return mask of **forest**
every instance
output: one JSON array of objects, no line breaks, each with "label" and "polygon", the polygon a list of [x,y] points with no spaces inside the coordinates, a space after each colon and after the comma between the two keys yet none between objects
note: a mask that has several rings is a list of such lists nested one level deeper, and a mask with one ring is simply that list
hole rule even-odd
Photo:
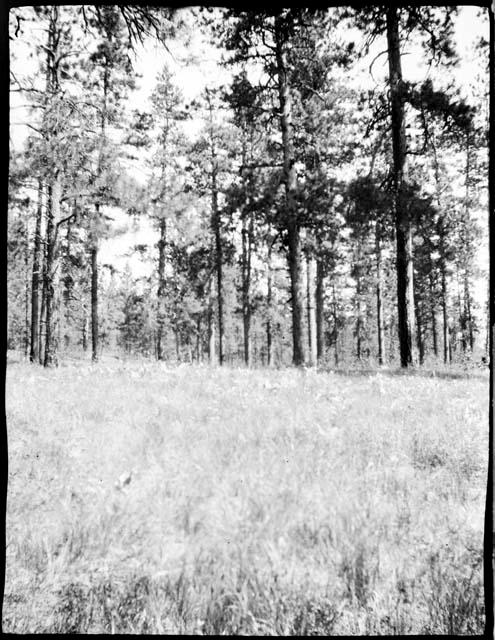
[{"label": "forest", "polygon": [[97,633],[270,636],[493,635],[489,470],[488,191],[489,62],[488,8],[383,5],[245,10],[229,8],[86,4],[10,8],[10,154],[7,253],[8,322],[5,403],[8,438],[5,582],[1,628],[15,634]]},{"label": "forest", "polygon": [[[124,5],[46,6],[11,8],[9,33],[11,98],[8,245],[8,347],[49,368],[67,357],[136,356],[168,361],[239,365],[410,366],[478,363],[488,356],[488,22],[486,9],[449,7],[346,7],[256,12],[195,7],[186,9]],[[460,27],[468,12],[472,32]]]}]

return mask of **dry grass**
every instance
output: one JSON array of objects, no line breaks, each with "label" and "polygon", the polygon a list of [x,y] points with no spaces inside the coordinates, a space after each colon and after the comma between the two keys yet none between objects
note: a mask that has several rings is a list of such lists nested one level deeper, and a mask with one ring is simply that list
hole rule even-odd
[{"label": "dry grass", "polygon": [[[9,463],[6,584],[3,617],[4,632],[85,632],[321,635],[356,634],[474,634],[483,632],[482,536],[487,457],[488,379],[445,379],[409,376],[315,374],[293,370],[268,371],[118,363],[111,365],[72,364],[49,372],[26,364],[9,365],[6,390]],[[117,489],[115,482],[133,468],[135,472],[129,484]]]}]

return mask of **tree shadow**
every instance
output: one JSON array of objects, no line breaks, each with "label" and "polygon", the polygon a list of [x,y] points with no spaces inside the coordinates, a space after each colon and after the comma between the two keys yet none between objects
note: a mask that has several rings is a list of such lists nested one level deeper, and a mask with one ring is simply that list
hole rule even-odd
[{"label": "tree shadow", "polygon": [[339,375],[351,377],[356,377],[360,376],[365,377],[376,375],[391,377],[403,376],[408,377],[412,376],[435,379],[446,379],[448,380],[469,379],[489,380],[489,370],[487,366],[484,371],[444,371],[416,368],[409,368],[405,369],[401,368],[370,368],[348,369],[327,368],[323,369],[318,369],[318,372],[325,373],[333,373]]}]

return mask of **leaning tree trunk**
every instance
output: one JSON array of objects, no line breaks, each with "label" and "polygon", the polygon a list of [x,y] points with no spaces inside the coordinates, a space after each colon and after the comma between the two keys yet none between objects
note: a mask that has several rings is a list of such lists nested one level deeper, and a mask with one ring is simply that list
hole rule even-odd
[{"label": "leaning tree trunk", "polygon": [[40,313],[39,302],[39,292],[41,269],[41,238],[43,186],[40,179],[38,182],[38,200],[35,232],[33,254],[32,276],[31,297],[31,329],[30,352],[30,362],[38,362],[39,358],[39,317]]},{"label": "leaning tree trunk", "polygon": [[293,141],[291,102],[291,97],[287,69],[286,43],[283,31],[283,25],[280,17],[275,17],[275,42],[278,86],[282,140],[284,180],[285,185],[286,226],[288,241],[288,258],[291,288],[293,354],[293,364],[299,366],[305,363],[305,351],[303,333],[304,301],[302,278],[302,262],[300,233],[295,196],[296,185],[295,156]]},{"label": "leaning tree trunk", "polygon": [[395,7],[389,7],[386,14],[387,32],[392,130],[394,206],[396,241],[397,301],[400,354],[401,367],[407,367],[416,362],[416,351],[413,338],[415,329],[414,308],[412,239],[412,231],[405,200],[404,187],[404,171],[406,156],[406,142],[404,116],[404,92],[402,76],[399,31],[399,10]]},{"label": "leaning tree trunk", "polygon": [[158,360],[163,360],[164,356],[163,349],[164,309],[164,301],[166,281],[165,280],[165,261],[166,239],[167,229],[166,220],[162,217],[159,224],[160,237],[158,243],[158,278],[157,301],[157,321],[156,344],[156,352]]},{"label": "leaning tree trunk", "polygon": [[46,236],[46,267],[45,271],[46,303],[46,319],[44,367],[58,366],[58,330],[60,307],[60,290],[59,283],[60,271],[57,232],[57,226],[60,216],[61,182],[60,178],[57,174],[49,188]]}]

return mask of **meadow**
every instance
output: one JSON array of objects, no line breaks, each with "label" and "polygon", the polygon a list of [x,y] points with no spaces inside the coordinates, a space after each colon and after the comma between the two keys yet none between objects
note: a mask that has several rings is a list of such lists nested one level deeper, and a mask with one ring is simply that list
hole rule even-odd
[{"label": "meadow", "polygon": [[17,633],[152,633],[296,635],[387,634],[483,634],[484,618],[482,566],[483,523],[488,451],[488,375],[455,376],[395,375],[391,372],[340,374],[289,369],[265,370],[115,361],[97,364],[69,363],[49,371],[24,363],[8,364],[6,389],[9,471],[6,525],[6,577],[2,630]]}]

